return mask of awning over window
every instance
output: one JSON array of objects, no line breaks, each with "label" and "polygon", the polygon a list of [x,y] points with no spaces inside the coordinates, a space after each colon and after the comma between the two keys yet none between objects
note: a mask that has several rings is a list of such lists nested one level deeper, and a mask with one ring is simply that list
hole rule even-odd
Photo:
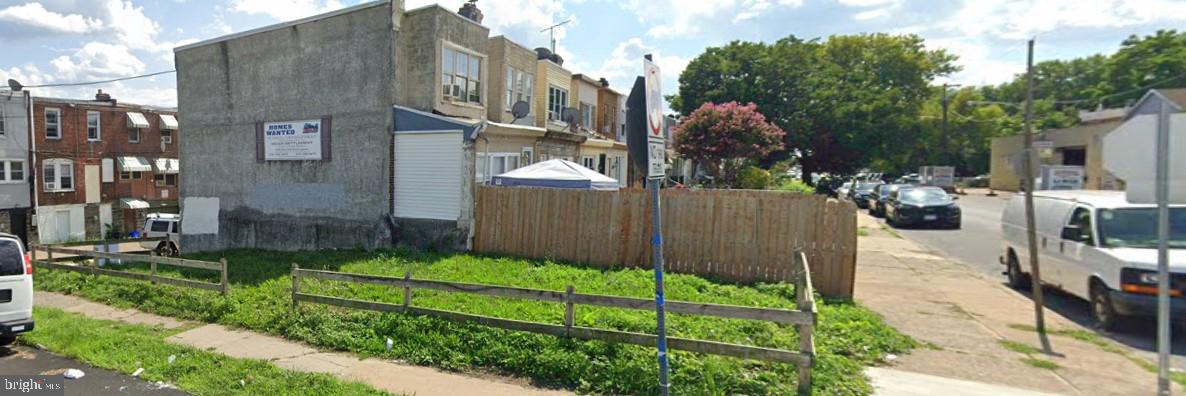
[{"label": "awning over window", "polygon": [[118,157],[117,160],[121,172],[150,172],[152,169],[151,165],[148,160],[142,157]]},{"label": "awning over window", "polygon": [[121,198],[119,201],[119,207],[126,209],[146,209],[150,207],[150,204],[147,202],[142,200],[127,198]]},{"label": "awning over window", "polygon": [[128,127],[133,128],[148,128],[149,124],[146,118],[142,113],[134,112],[127,112],[128,120]]},{"label": "awning over window", "polygon": [[178,130],[178,121],[173,115],[163,114],[160,115],[161,121],[161,125],[160,129],[165,130]]},{"label": "awning over window", "polygon": [[159,158],[155,160],[155,172],[158,174],[175,174],[179,173],[179,159]]}]

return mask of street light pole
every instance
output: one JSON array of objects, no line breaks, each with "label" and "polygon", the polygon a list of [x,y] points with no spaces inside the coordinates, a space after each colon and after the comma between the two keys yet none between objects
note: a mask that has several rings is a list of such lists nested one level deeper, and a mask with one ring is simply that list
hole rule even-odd
[{"label": "street light pole", "polygon": [[1028,252],[1031,270],[1031,287],[1035,310],[1035,327],[1040,335],[1045,336],[1044,307],[1037,242],[1034,200],[1033,201],[1034,179],[1034,155],[1032,129],[1033,119],[1033,61],[1034,39],[1029,39],[1028,44],[1026,75],[1027,85],[1024,109],[1024,133],[1025,157],[1023,169],[1025,192],[1024,196],[1025,204],[1027,231]]},{"label": "street light pole", "polygon": [[1168,182],[1169,178],[1170,113],[1169,104],[1162,100],[1159,109],[1157,123],[1156,172],[1156,195],[1158,214],[1158,310],[1157,314],[1158,372],[1158,396],[1170,396],[1169,368],[1171,331],[1169,322],[1171,301],[1169,296],[1170,278],[1169,268],[1168,245],[1170,231],[1168,202],[1169,190]]}]

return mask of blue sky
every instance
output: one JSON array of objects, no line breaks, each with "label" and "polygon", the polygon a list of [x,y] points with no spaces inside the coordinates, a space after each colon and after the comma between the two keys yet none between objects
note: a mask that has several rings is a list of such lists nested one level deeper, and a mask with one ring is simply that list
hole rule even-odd
[{"label": "blue sky", "polygon": [[[1024,39],[1038,37],[1036,57],[1039,61],[1114,52],[1120,41],[1132,34],[1144,35],[1162,29],[1186,26],[1186,0],[1052,0],[1034,1],[950,0],[946,1],[856,0],[478,0],[493,34],[503,34],[528,47],[547,46],[549,37],[539,29],[568,18],[574,21],[557,31],[558,50],[566,59],[567,69],[609,79],[614,87],[625,90],[634,75],[641,74],[641,54],[654,53],[663,71],[666,93],[675,93],[677,73],[706,47],[721,45],[733,40],[772,41],[792,34],[804,39],[865,32],[914,33],[926,38],[928,47],[943,48],[959,56],[964,70],[942,80],[966,85],[1004,82],[1024,68]],[[14,78],[27,85],[99,80],[173,69],[172,47],[358,4],[357,0],[0,0],[0,79]],[[167,106],[176,105],[175,81],[171,74],[152,78],[93,87],[38,89],[36,95],[88,98],[100,87],[122,101]],[[435,3],[456,11],[464,0],[406,0],[409,9]]]}]

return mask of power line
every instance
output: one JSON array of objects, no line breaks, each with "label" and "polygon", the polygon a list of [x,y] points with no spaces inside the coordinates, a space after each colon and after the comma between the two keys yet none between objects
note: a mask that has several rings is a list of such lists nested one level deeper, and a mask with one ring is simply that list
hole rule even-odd
[{"label": "power line", "polygon": [[23,88],[36,88],[59,87],[82,86],[108,83],[128,80],[151,77],[176,72],[176,70],[167,70],[169,71],[164,71],[141,75],[117,78],[108,80],[85,82],[70,83],[48,84],[24,86]]},{"label": "power line", "polygon": [[1186,77],[1186,73],[1184,73],[1176,76],[1170,77],[1147,85],[1142,87],[1136,88],[1121,92],[1103,96],[1097,98],[1054,101],[1053,103],[1060,104],[1069,104],[1096,101],[1112,97],[1125,95],[1150,89],[1159,85],[1172,81]]}]

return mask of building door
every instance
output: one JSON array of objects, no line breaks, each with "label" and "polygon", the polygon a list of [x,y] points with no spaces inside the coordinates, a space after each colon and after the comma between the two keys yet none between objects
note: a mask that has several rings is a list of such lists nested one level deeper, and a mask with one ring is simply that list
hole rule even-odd
[{"label": "building door", "polygon": [[84,186],[86,197],[86,203],[99,203],[101,198],[100,179],[100,166],[94,165],[86,165],[84,169]]},{"label": "building door", "polygon": [[71,234],[71,223],[70,219],[71,215],[71,210],[60,210],[54,212],[55,218],[55,225],[51,240],[48,242],[54,242],[69,241]]}]

